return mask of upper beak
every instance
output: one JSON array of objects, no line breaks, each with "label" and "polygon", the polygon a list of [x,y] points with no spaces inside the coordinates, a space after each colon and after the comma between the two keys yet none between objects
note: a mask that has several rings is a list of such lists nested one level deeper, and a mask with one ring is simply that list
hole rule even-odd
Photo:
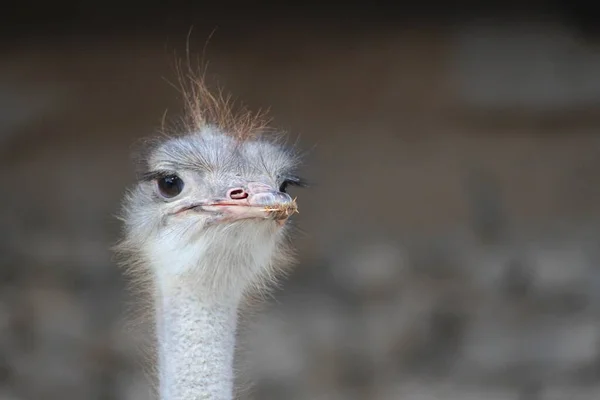
[{"label": "upper beak", "polygon": [[229,191],[227,198],[217,200],[207,203],[202,204],[200,208],[205,211],[210,211],[220,213],[226,220],[236,220],[256,218],[263,219],[270,219],[283,222],[290,216],[298,211],[297,202],[287,194],[277,191],[266,185],[255,183],[250,183],[247,189],[236,188]]}]

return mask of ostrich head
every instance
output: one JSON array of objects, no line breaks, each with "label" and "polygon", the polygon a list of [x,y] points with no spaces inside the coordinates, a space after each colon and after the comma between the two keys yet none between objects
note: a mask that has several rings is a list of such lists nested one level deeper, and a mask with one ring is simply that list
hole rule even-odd
[{"label": "ostrich head", "polygon": [[135,251],[137,257],[159,280],[166,281],[176,278],[192,279],[201,285],[206,296],[227,297],[244,294],[246,290],[272,276],[275,268],[288,253],[285,241],[286,220],[297,211],[296,201],[287,192],[289,185],[299,185],[301,180],[292,173],[297,161],[290,151],[273,142],[262,139],[240,141],[215,127],[205,127],[200,131],[186,136],[169,139],[153,147],[145,162],[145,170],[137,185],[128,195],[125,208],[126,246]]},{"label": "ostrich head", "polygon": [[[236,119],[202,87],[201,103],[194,103],[191,112],[194,124],[192,133],[153,142],[148,146],[142,159],[140,179],[126,197],[124,206],[125,238],[117,248],[120,252],[129,256],[125,264],[138,275],[153,275],[155,281],[163,284],[182,279],[197,283],[199,292],[208,300],[238,299],[252,290],[272,280],[279,266],[283,265],[290,254],[286,239],[288,217],[297,212],[296,200],[286,192],[291,185],[304,185],[294,172],[298,160],[295,153],[276,139],[259,134],[248,115]],[[213,116],[214,124],[208,121],[207,115]]]}]

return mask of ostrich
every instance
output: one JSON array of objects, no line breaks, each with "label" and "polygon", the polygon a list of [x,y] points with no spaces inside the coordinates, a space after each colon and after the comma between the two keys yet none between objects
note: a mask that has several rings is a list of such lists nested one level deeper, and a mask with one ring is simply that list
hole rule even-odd
[{"label": "ostrich", "polygon": [[232,399],[234,395],[234,379],[233,366],[236,329],[240,307],[252,294],[267,288],[284,266],[289,264],[291,253],[286,234],[289,230],[288,218],[297,211],[296,201],[286,192],[290,185],[304,186],[295,173],[299,158],[293,150],[284,146],[277,136],[264,134],[266,125],[261,115],[246,112],[234,114],[227,100],[211,94],[201,80],[194,80],[191,91],[185,93],[188,122],[184,135],[170,136],[150,141],[141,160],[141,172],[138,182],[125,196],[121,219],[125,222],[123,238],[116,247],[128,272],[148,289],[152,299],[157,361],[158,396],[163,400]]}]

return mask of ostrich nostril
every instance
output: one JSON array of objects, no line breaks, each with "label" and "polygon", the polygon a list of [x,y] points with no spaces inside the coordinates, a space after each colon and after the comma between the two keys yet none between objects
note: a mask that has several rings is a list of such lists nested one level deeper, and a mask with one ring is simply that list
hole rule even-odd
[{"label": "ostrich nostril", "polygon": [[237,200],[246,199],[248,196],[248,194],[244,189],[240,188],[236,188],[234,189],[230,189],[228,192],[228,196],[230,199]]}]

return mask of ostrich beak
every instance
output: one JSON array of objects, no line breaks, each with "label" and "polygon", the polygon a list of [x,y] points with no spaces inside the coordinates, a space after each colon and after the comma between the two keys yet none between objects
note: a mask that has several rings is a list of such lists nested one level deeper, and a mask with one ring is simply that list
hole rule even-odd
[{"label": "ostrich beak", "polygon": [[282,224],[293,214],[298,212],[296,200],[291,198],[288,194],[275,190],[269,186],[257,183],[250,183],[247,188],[233,188],[229,190],[225,199],[221,199],[199,205],[197,207],[204,211],[219,213],[222,221],[231,221],[247,219],[268,219],[276,221]]},{"label": "ostrich beak", "polygon": [[288,194],[276,191],[263,192],[252,197],[249,202],[251,208],[256,208],[262,213],[264,213],[264,218],[273,219],[279,221],[283,221],[293,214],[298,212],[298,209],[296,199],[292,199]]}]

